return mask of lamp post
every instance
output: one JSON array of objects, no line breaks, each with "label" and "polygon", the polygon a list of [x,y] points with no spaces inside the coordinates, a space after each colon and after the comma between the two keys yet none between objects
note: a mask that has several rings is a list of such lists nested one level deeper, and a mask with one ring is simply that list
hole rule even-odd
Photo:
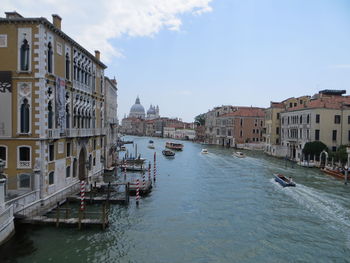
[{"label": "lamp post", "polygon": [[5,160],[4,162],[1,158],[0,161],[0,209],[4,208],[5,200],[5,190],[6,176],[3,174],[5,165]]}]

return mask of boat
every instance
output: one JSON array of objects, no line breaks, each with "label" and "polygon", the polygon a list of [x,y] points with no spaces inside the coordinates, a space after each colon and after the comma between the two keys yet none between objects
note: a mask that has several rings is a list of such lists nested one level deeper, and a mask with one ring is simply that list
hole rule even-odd
[{"label": "boat", "polygon": [[345,179],[345,173],[344,175],[341,171],[328,168],[322,168],[321,171],[327,174],[335,177],[339,179]]},{"label": "boat", "polygon": [[244,153],[242,152],[235,152],[234,151],[233,156],[240,158],[242,158],[246,157]]},{"label": "boat", "polygon": [[202,149],[201,153],[204,154],[208,154],[209,153],[207,149]]},{"label": "boat", "polygon": [[301,161],[297,163],[299,165],[303,167],[305,167],[312,168],[316,166],[314,165],[316,165],[314,161],[308,161],[310,162],[303,160],[305,161]]},{"label": "boat", "polygon": [[120,151],[126,151],[126,147],[125,146],[121,146],[120,149]]},{"label": "boat", "polygon": [[169,157],[174,157],[175,156],[175,152],[168,150],[163,150],[162,153],[164,156]]},{"label": "boat", "polygon": [[166,142],[166,148],[168,148],[173,150],[182,151],[184,146],[182,145],[184,144],[170,142]]},{"label": "boat", "polygon": [[142,172],[146,171],[146,168],[145,168],[141,165],[142,166],[138,165],[137,165],[124,164],[120,165],[121,170],[124,171],[122,170],[131,171],[138,172]]},{"label": "boat", "polygon": [[155,149],[154,142],[151,140],[150,139],[148,146],[148,148],[153,149]]},{"label": "boat", "polygon": [[292,180],[285,177],[284,175],[280,174],[274,174],[275,178],[275,181],[279,183],[281,186],[286,187],[295,187],[296,185]]}]

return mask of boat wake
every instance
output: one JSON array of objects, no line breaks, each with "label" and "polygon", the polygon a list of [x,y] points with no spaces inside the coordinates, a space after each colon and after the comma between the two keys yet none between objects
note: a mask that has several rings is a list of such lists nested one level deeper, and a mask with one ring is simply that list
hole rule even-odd
[{"label": "boat wake", "polygon": [[349,209],[341,204],[335,200],[327,196],[324,192],[318,191],[312,188],[297,183],[297,186],[292,188],[287,187],[285,188],[281,187],[272,177],[271,181],[275,187],[293,199],[299,204],[311,211],[318,216],[323,220],[327,222],[332,226],[343,231],[345,226],[350,232],[350,216]]}]

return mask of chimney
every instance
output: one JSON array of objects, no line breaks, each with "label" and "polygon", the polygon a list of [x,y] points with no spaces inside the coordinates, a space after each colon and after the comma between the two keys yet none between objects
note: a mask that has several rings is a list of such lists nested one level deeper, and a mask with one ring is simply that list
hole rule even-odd
[{"label": "chimney", "polygon": [[62,19],[59,15],[55,14],[52,15],[53,23],[54,27],[55,27],[60,30],[61,30],[61,23]]},{"label": "chimney", "polygon": [[22,18],[24,17],[15,11],[12,12],[5,12],[6,16],[6,19],[11,19]]},{"label": "chimney", "polygon": [[100,60],[100,51],[96,50],[95,51],[95,58],[98,60]]}]

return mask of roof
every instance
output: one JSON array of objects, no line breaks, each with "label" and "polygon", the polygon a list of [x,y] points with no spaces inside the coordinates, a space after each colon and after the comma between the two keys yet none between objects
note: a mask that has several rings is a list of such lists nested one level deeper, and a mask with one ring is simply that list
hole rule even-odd
[{"label": "roof", "polygon": [[237,110],[233,112],[222,115],[219,117],[229,117],[233,116],[242,117],[264,117],[265,115],[264,108],[250,107],[237,107]]},{"label": "roof", "polygon": [[320,108],[335,109],[339,109],[343,106],[349,107],[350,105],[350,96],[330,96],[328,97],[322,97],[314,99],[311,100],[305,103],[305,105],[299,105],[295,107],[287,109],[287,111],[294,111],[303,109]]},{"label": "roof", "polygon": [[0,24],[6,24],[6,23],[10,24],[17,23],[38,23],[42,24],[46,26],[51,30],[56,33],[61,37],[65,39],[73,45],[75,46],[83,52],[87,54],[88,57],[103,68],[107,68],[108,67],[104,64],[88,51],[83,47],[66,34],[61,30],[57,28],[50,22],[45,18],[43,17],[35,18],[31,18],[17,17],[15,18],[0,18]]}]

